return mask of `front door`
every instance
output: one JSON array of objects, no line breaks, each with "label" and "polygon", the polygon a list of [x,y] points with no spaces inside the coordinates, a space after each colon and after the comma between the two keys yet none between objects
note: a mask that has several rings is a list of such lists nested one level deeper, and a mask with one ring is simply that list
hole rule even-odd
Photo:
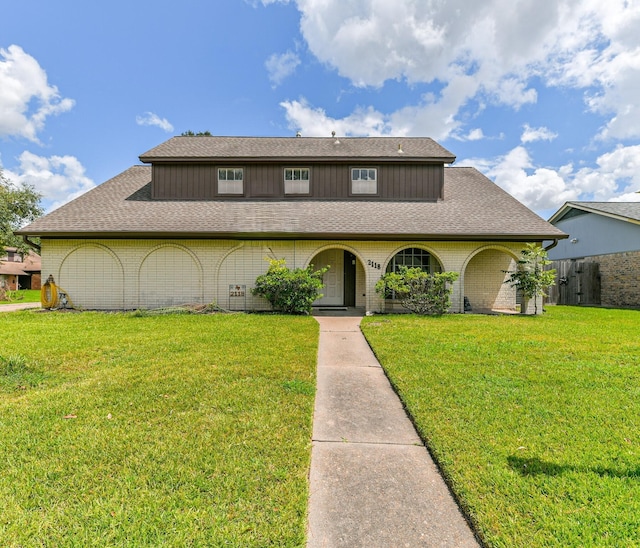
[{"label": "front door", "polygon": [[355,307],[356,277],[356,257],[351,253],[344,250],[344,306]]},{"label": "front door", "polygon": [[324,288],[322,289],[323,297],[314,302],[314,306],[344,306],[344,251],[341,249],[329,249],[318,254],[313,260],[314,269],[319,269],[326,266],[330,266],[329,270],[324,274],[323,278]]}]

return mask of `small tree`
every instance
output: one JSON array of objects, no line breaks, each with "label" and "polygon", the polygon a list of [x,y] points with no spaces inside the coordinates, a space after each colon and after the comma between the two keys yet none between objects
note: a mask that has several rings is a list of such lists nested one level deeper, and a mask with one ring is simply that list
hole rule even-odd
[{"label": "small tree", "polygon": [[313,264],[304,269],[298,268],[291,270],[287,267],[284,259],[279,260],[271,259],[269,267],[266,273],[261,275],[256,279],[255,286],[252,290],[252,294],[267,299],[274,309],[289,314],[310,314],[313,302],[323,296],[320,292],[323,286],[322,277],[329,267],[313,271]]},{"label": "small tree", "polygon": [[450,299],[452,288],[448,285],[458,279],[458,272],[447,272],[430,274],[417,267],[400,266],[397,272],[386,273],[376,284],[376,292],[385,298],[393,293],[404,307],[417,314],[424,315],[441,315],[448,311],[451,304]]},{"label": "small tree", "polygon": [[516,269],[504,272],[509,274],[508,279],[504,281],[521,292],[524,300],[522,312],[526,312],[528,301],[533,298],[535,307],[535,314],[538,313],[537,303],[538,297],[547,297],[546,290],[555,283],[555,269],[546,269],[544,268],[552,262],[548,259],[547,253],[542,247],[534,243],[529,243],[521,252],[521,258],[518,260]]},{"label": "small tree", "polygon": [[14,231],[39,217],[43,212],[40,202],[41,196],[32,186],[24,185],[16,186],[4,176],[0,168],[0,251],[5,247],[16,247],[20,253],[24,253],[29,249],[22,239],[14,235]]}]

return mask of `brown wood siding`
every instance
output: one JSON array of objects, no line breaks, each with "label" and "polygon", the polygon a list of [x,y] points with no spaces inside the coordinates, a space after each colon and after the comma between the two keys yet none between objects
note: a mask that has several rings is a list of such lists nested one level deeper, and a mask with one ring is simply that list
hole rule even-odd
[{"label": "brown wood siding", "polygon": [[153,199],[172,200],[180,199],[201,200],[206,200],[215,198],[215,186],[217,182],[217,175],[216,166],[209,164],[155,164],[152,171],[152,195]]},{"label": "brown wood siding", "polygon": [[[395,201],[401,200],[428,201],[442,199],[444,166],[440,164],[379,164],[374,162],[324,163],[294,163],[230,164],[220,165],[195,163],[153,164],[152,198],[163,200],[188,200],[239,199],[239,196],[216,196],[217,167],[244,167],[244,198],[269,199],[372,200]],[[375,167],[378,171],[378,195],[350,195],[350,171],[351,167]],[[310,169],[310,196],[284,195],[284,167],[305,167]]]}]

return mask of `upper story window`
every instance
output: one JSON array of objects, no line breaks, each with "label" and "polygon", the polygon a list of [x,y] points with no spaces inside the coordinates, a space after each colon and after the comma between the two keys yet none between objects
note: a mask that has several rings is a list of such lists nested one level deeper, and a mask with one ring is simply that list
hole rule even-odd
[{"label": "upper story window", "polygon": [[351,168],[351,194],[378,194],[377,175],[377,168]]},{"label": "upper story window", "polygon": [[284,190],[285,194],[310,194],[310,168],[297,168],[285,168],[284,173]]},{"label": "upper story window", "polygon": [[244,191],[243,186],[243,169],[241,168],[223,167],[225,168],[218,168],[218,194],[227,194],[242,195]]}]

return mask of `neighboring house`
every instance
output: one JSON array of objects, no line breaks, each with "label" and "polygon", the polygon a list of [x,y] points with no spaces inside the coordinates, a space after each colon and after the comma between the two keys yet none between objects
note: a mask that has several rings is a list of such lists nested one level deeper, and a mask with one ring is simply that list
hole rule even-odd
[{"label": "neighboring house", "polygon": [[16,248],[8,247],[4,249],[6,254],[0,258],[0,286],[8,290],[27,289],[40,289],[41,272],[41,265],[40,256],[31,251],[24,257],[19,253]]},{"label": "neighboring house", "polygon": [[[579,262],[594,263],[598,265],[600,278],[599,303],[593,303],[607,306],[640,307],[640,202],[567,202],[548,221],[570,236],[549,251],[549,258],[555,261]],[[567,283],[566,276],[561,283]]]},{"label": "neighboring house", "polygon": [[454,161],[454,155],[429,138],[268,138],[186,136],[174,137],[139,157],[147,166],[135,166],[19,231],[19,235],[41,237],[44,275],[53,275],[77,306],[94,309],[127,309],[159,307],[193,302],[210,303],[234,310],[269,310],[269,303],[250,294],[257,276],[267,271],[267,258],[285,258],[289,267],[332,266],[324,278],[324,295],[317,306],[354,306],[371,313],[393,309],[393,303],[380,298],[373,288],[385,271],[405,263],[431,271],[456,271],[461,275],[453,287],[452,312],[463,312],[466,296],[474,310],[515,309],[516,292],[503,281],[525,243],[564,238],[566,234],[546,222],[473,168],[444,167]]}]

